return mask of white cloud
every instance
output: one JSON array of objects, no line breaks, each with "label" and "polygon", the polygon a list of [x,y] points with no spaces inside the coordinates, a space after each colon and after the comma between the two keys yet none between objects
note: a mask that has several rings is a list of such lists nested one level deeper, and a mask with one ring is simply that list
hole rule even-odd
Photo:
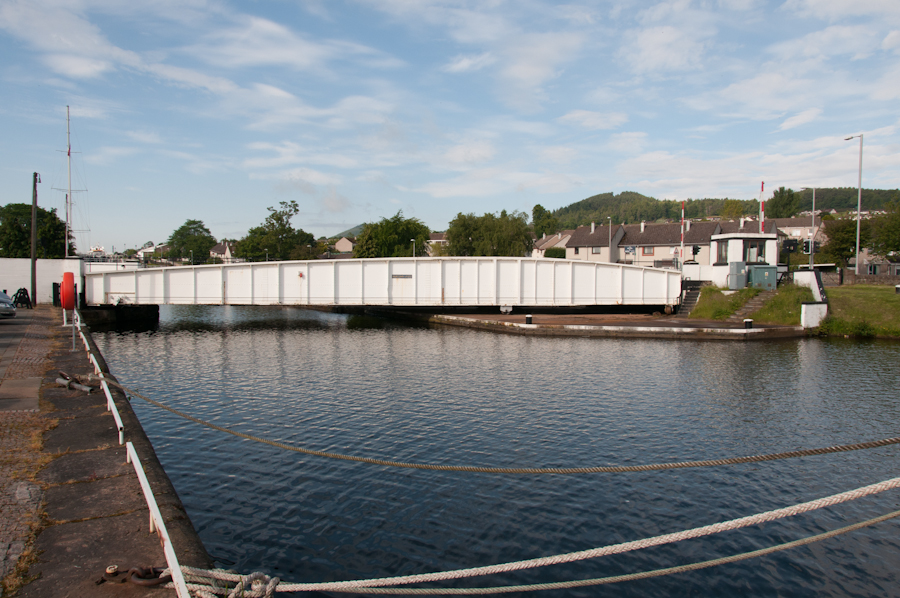
[{"label": "white cloud", "polygon": [[322,206],[327,212],[336,213],[344,212],[351,207],[351,203],[349,199],[337,192],[335,188],[331,187],[322,199]]},{"label": "white cloud", "polygon": [[702,38],[693,31],[668,25],[664,25],[626,33],[625,38],[630,40],[619,53],[620,57],[626,61],[639,73],[676,71],[694,69],[700,66],[706,44]]},{"label": "white cloud", "polygon": [[229,30],[217,31],[206,36],[201,42],[186,49],[190,53],[214,65],[229,68],[238,68],[265,65],[281,65],[303,70],[322,69],[327,61],[344,58],[361,58],[370,66],[399,66],[402,62],[391,58],[378,51],[360,44],[342,41],[314,42],[296,34],[287,27],[266,19],[255,17],[244,17],[240,26]]},{"label": "white cloud", "polygon": [[578,151],[570,146],[553,146],[542,148],[539,152],[540,161],[563,165],[571,163],[578,157]]},{"label": "white cloud", "polygon": [[896,30],[890,32],[884,39],[881,44],[882,49],[888,50],[896,48],[900,48],[900,31]]},{"label": "white cloud", "polygon": [[566,124],[574,124],[589,130],[612,129],[617,128],[628,121],[628,117],[626,114],[617,112],[609,113],[594,112],[585,110],[574,110],[556,120]]},{"label": "white cloud", "polygon": [[619,154],[628,154],[643,151],[646,144],[648,135],[644,132],[623,132],[625,133],[614,134],[610,136],[610,140],[607,147]]},{"label": "white cloud", "polygon": [[794,128],[801,125],[814,121],[822,113],[822,109],[818,108],[813,108],[804,111],[783,121],[778,130],[782,131]]},{"label": "white cloud", "polygon": [[477,71],[482,69],[495,63],[496,59],[491,53],[487,52],[477,55],[462,56],[457,56],[449,63],[442,68],[445,72],[457,73]]},{"label": "white cloud", "polygon": [[781,8],[793,11],[802,16],[812,16],[824,19],[835,20],[858,16],[893,17],[900,18],[900,4],[891,0],[788,0]]},{"label": "white cloud", "polygon": [[863,59],[876,50],[879,45],[872,26],[868,25],[844,26],[829,26],[824,30],[811,33],[797,39],[782,42],[772,45],[768,50],[783,59],[795,61],[802,57],[822,60],[830,56],[849,55],[855,60]]},{"label": "white cloud", "polygon": [[154,132],[138,131],[129,131],[125,134],[132,139],[139,142],[149,144],[160,144],[162,141],[158,134]]},{"label": "white cloud", "polygon": [[495,149],[491,143],[487,141],[480,140],[457,145],[447,150],[442,157],[443,160],[453,165],[472,165],[490,161],[493,157],[495,153]]},{"label": "white cloud", "polygon": [[529,34],[517,38],[504,47],[505,63],[500,70],[501,77],[510,85],[516,93],[539,91],[540,86],[558,75],[560,65],[573,59],[580,50],[584,40],[582,35],[575,33],[561,33]]},{"label": "white cloud", "polygon": [[84,162],[97,165],[108,165],[114,163],[120,158],[127,157],[136,154],[138,150],[132,147],[117,147],[105,146],[100,148],[95,152],[85,155]]}]

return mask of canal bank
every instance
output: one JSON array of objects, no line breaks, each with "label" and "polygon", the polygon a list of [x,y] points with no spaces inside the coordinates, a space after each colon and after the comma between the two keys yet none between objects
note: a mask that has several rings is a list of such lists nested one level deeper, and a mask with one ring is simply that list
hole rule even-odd
[{"label": "canal bank", "polygon": [[[20,310],[18,318],[0,322],[0,376],[0,423],[3,440],[0,473],[0,499],[3,505],[1,546],[3,561],[4,596],[17,588],[17,596],[97,596],[97,582],[110,564],[125,572],[134,567],[166,567],[166,559],[157,534],[149,531],[150,512],[133,465],[127,462],[125,444],[120,445],[118,426],[109,410],[104,392],[97,388],[88,393],[58,385],[59,372],[84,379],[95,371],[79,337],[74,352],[70,328],[62,328],[61,312],[53,308],[40,306],[33,310]],[[123,423],[123,441],[133,444],[181,564],[207,568],[212,563],[125,395],[112,388],[111,396]],[[108,583],[105,595],[175,595],[174,591],[130,584]],[[102,371],[107,368],[102,356],[91,346]],[[85,330],[86,339],[93,345],[89,331]]]},{"label": "canal bank", "polygon": [[605,338],[665,339],[674,340],[778,340],[788,338],[801,338],[808,335],[802,326],[763,325],[741,322],[730,325],[724,322],[689,319],[672,316],[648,314],[558,314],[554,313],[528,314],[461,314],[457,315],[407,312],[386,312],[382,310],[366,310],[369,314],[403,318],[433,325],[463,327],[500,333],[536,336],[565,336]]}]

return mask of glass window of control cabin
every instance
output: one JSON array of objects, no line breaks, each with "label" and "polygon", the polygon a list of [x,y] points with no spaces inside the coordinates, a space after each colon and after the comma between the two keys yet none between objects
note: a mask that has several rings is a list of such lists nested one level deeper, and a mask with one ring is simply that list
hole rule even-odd
[{"label": "glass window of control cabin", "polygon": [[765,262],[765,240],[752,239],[754,240],[744,240],[744,261],[749,263],[758,262]]},{"label": "glass window of control cabin", "polygon": [[728,241],[718,241],[717,244],[716,263],[727,263],[727,253]]}]

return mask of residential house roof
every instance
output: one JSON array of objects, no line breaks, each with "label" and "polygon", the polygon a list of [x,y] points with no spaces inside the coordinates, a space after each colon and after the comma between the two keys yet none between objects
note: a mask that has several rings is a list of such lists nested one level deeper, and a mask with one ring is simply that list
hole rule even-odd
[{"label": "residential house roof", "polygon": [[542,237],[535,240],[534,245],[534,249],[541,250],[557,246],[564,246],[568,239],[575,231],[573,230],[563,230],[548,236]]}]

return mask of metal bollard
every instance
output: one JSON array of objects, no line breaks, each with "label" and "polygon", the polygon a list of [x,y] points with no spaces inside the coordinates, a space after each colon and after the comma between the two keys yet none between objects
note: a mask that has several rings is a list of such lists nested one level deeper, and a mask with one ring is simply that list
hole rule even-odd
[{"label": "metal bollard", "polygon": [[528,324],[532,324],[532,316],[531,314],[527,314],[525,317],[525,323]]},{"label": "metal bollard", "polygon": [[743,321],[745,330],[746,329],[752,329],[753,327],[753,319],[744,319]]}]

